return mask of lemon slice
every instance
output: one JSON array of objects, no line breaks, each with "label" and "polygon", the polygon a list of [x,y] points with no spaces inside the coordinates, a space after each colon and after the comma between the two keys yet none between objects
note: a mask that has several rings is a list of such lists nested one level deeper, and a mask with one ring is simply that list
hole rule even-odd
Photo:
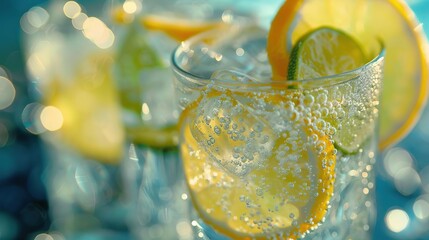
[{"label": "lemon slice", "polygon": [[[335,159],[334,146],[325,135],[299,121],[289,120],[287,130],[276,133],[266,125],[240,102],[248,100],[260,101],[261,95],[228,91],[212,91],[195,101],[182,112],[180,124],[182,130],[180,146],[187,181],[193,203],[201,218],[218,231],[234,239],[290,238],[294,239],[303,235],[309,230],[317,227],[323,220],[328,208],[329,201],[333,192],[335,176]],[[325,146],[321,149],[317,149],[317,145],[309,140],[310,135],[318,137],[318,143]],[[277,98],[273,95],[278,107],[283,105],[276,101],[284,97]]]},{"label": "lemon slice", "polygon": [[225,24],[221,21],[193,21],[175,17],[158,15],[146,15],[141,18],[141,23],[146,29],[151,30],[161,31],[165,33],[174,39],[178,41],[182,41],[191,37],[199,33],[213,29]]},{"label": "lemon slice", "polygon": [[427,41],[421,27],[413,13],[403,0],[351,0],[347,1],[339,0],[322,1],[318,0],[288,0],[281,7],[273,20],[268,37],[267,50],[269,60],[272,67],[273,78],[286,80],[289,60],[293,47],[301,37],[320,27],[327,26],[334,28],[346,33],[356,40],[366,55],[372,55],[377,48],[378,40],[382,41],[386,51],[383,87],[380,116],[380,139],[379,148],[383,149],[393,144],[402,138],[410,131],[417,121],[426,102],[428,90],[428,66]]},{"label": "lemon slice", "polygon": [[145,126],[125,127],[129,138],[134,142],[138,144],[142,144],[157,148],[161,148],[176,147],[178,143],[178,131],[176,125],[168,126],[161,128],[157,128],[153,127]]},{"label": "lemon slice", "polygon": [[60,110],[64,120],[62,128],[57,131],[67,143],[81,154],[97,161],[112,164],[118,164],[122,158],[123,151],[124,135],[123,127],[120,118],[120,112],[113,80],[109,70],[113,63],[113,58],[111,53],[93,53],[84,58],[84,60],[78,64],[70,79],[54,79],[50,89],[53,91],[47,96],[45,100],[47,104],[54,106]]},{"label": "lemon slice", "polygon": [[122,5],[118,5],[120,6],[116,6],[112,7],[112,11],[110,12],[110,16],[114,23],[121,25],[126,25],[132,23],[134,19],[134,14],[127,13],[124,9]]}]

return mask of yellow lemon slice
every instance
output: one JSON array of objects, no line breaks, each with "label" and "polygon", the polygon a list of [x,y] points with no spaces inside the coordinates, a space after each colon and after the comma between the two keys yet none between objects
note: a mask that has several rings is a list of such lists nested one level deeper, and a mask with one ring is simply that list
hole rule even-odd
[{"label": "yellow lemon slice", "polygon": [[126,127],[127,133],[130,139],[132,139],[135,143],[147,145],[151,147],[157,148],[161,148],[176,147],[178,143],[178,132],[176,124],[171,126],[167,126],[163,128],[158,128],[142,126]]},{"label": "yellow lemon slice", "polygon": [[[288,126],[281,132],[274,131],[260,119],[244,106],[241,102],[252,101],[259,101],[260,94],[254,94],[212,90],[207,94],[200,98],[185,109],[181,115],[180,124],[182,128],[180,147],[187,181],[194,206],[202,219],[218,231],[234,239],[261,239],[270,237],[297,238],[320,224],[326,213],[329,201],[333,192],[335,176],[335,149],[328,137],[309,127],[301,121],[294,121],[292,116],[287,122]],[[317,148],[317,144],[310,141],[310,135],[316,135],[323,148]],[[282,108],[286,103],[279,102],[283,97],[273,97],[277,108]]]},{"label": "yellow lemon slice", "polygon": [[195,21],[178,18],[159,15],[146,15],[141,18],[141,23],[146,29],[151,30],[161,31],[165,33],[174,39],[178,41],[182,41],[191,37],[199,33],[213,29],[225,24],[221,21]]},{"label": "yellow lemon slice", "polygon": [[274,79],[279,80],[287,78],[289,58],[292,52],[292,48],[301,37],[317,28],[325,26],[341,30],[354,38],[362,48],[365,54],[370,55],[376,50],[377,41],[382,40],[386,53],[382,100],[382,105],[380,113],[380,140],[379,147],[383,149],[397,142],[409,132],[417,121],[426,102],[428,90],[428,66],[427,41],[421,27],[410,9],[403,0],[382,0],[378,1],[368,0],[331,0],[327,1],[315,0],[288,0],[281,7],[273,20],[268,37],[267,52],[272,68]]},{"label": "yellow lemon slice", "polygon": [[134,19],[134,14],[127,13],[124,9],[122,5],[118,6],[116,6],[112,7],[112,12],[111,10],[110,16],[114,23],[121,25],[124,25],[132,23]]},{"label": "yellow lemon slice", "polygon": [[63,79],[53,80],[51,87],[52,92],[46,97],[46,104],[54,106],[60,110],[64,120],[62,128],[58,130],[58,134],[65,140],[65,142],[75,149],[81,154],[92,159],[105,163],[118,164],[123,156],[124,133],[122,124],[120,118],[120,113],[117,96],[110,71],[113,61],[112,53],[95,53],[89,55],[77,66],[70,79]]}]

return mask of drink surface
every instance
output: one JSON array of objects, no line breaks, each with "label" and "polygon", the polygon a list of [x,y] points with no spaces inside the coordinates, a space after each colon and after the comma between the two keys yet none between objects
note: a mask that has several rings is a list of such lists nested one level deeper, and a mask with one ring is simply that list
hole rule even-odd
[{"label": "drink surface", "polygon": [[[376,148],[376,137],[375,132],[379,106],[378,101],[382,76],[382,59],[375,60],[359,71],[336,77],[299,82],[271,82],[265,53],[266,33],[260,29],[252,27],[238,30],[227,37],[212,35],[190,46],[176,58],[176,64],[192,74],[186,76],[176,71],[180,102],[185,109],[181,119],[181,151],[187,182],[194,205],[202,220],[218,231],[232,238],[264,238],[277,236],[294,238],[325,239],[329,236],[338,239],[368,236],[371,224],[370,210],[373,206],[372,198],[373,176],[371,172]],[[352,146],[342,141],[358,141]]]}]

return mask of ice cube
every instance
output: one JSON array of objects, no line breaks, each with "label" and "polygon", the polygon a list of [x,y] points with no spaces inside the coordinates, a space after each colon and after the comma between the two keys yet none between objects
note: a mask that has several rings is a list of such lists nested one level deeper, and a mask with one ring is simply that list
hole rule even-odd
[{"label": "ice cube", "polygon": [[180,60],[185,63],[184,69],[194,75],[204,78],[208,78],[217,70],[222,69],[239,71],[264,80],[270,79],[271,73],[270,65],[268,63],[265,49],[267,31],[255,25],[245,25],[247,26],[233,27],[228,30],[228,34],[224,34],[224,36],[217,36],[213,38],[207,37],[206,41],[200,41],[200,43],[190,45],[188,51],[189,55]]},{"label": "ice cube", "polygon": [[178,43],[178,42],[164,34],[165,33],[155,31],[153,32],[147,31],[146,36],[148,43],[154,50],[164,63],[169,63],[171,56],[171,52],[177,47]]},{"label": "ice cube", "polygon": [[211,79],[216,80],[222,81],[233,82],[249,83],[254,82],[254,83],[262,81],[262,79],[255,78],[239,71],[231,69],[219,69],[221,70],[217,70],[212,74]]},{"label": "ice cube", "polygon": [[267,79],[271,76],[271,69],[267,59],[266,46],[267,38],[266,40],[267,31],[258,26],[252,24],[238,29],[225,39],[219,40],[220,41],[209,48],[222,56],[222,59],[230,69],[235,69],[248,74],[256,78]]},{"label": "ice cube", "polygon": [[177,120],[178,120],[177,107],[174,97],[175,92],[172,73],[167,67],[161,67],[159,68],[145,69],[140,72],[141,94],[140,92],[141,110],[141,118],[145,124],[159,128],[176,124]]},{"label": "ice cube", "polygon": [[276,137],[275,133],[261,116],[255,114],[253,109],[243,101],[233,97],[229,94],[225,93],[218,96],[209,96],[209,94],[202,100],[196,112],[196,117],[192,123],[192,133],[200,146],[217,165],[231,173],[237,176],[244,176],[254,169],[263,166],[264,160],[270,156],[273,148]]}]

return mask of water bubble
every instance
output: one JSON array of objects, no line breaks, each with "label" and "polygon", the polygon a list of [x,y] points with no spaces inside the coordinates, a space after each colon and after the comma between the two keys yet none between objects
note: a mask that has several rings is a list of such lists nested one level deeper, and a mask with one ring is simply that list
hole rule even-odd
[{"label": "water bubble", "polygon": [[214,132],[218,135],[222,134],[221,133],[221,129],[217,126],[214,127]]},{"label": "water bubble", "polygon": [[323,94],[319,94],[317,97],[317,102],[321,104],[325,104],[326,103],[328,98],[327,99],[327,95],[322,93]]},{"label": "water bubble", "polygon": [[345,111],[342,109],[338,109],[337,112],[337,116],[339,119],[343,119],[346,115]]},{"label": "water bubble", "polygon": [[313,105],[314,101],[314,97],[311,95],[306,95],[304,98],[303,103],[307,106],[309,106]]},{"label": "water bubble", "polygon": [[323,107],[320,109],[321,117],[327,117],[329,114],[329,109],[325,107]]},{"label": "water bubble", "polygon": [[[320,111],[316,110],[314,110],[312,114],[312,115],[315,119],[319,120],[321,117],[322,116]],[[319,108],[314,108],[317,109]]]},{"label": "water bubble", "polygon": [[264,192],[262,188],[261,187],[257,187],[256,190],[256,195],[262,197],[264,194]]},{"label": "water bubble", "polygon": [[321,119],[317,119],[316,121],[316,125],[319,130],[324,130],[326,127],[326,123],[325,121]]},{"label": "water bubble", "polygon": [[311,134],[310,137],[310,141],[313,143],[317,143],[319,138],[317,134]]}]

